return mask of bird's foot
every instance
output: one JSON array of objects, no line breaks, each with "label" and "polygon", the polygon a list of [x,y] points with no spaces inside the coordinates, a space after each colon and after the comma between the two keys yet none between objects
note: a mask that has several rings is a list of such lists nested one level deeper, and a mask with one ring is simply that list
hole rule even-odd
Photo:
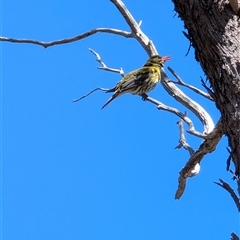
[{"label": "bird's foot", "polygon": [[142,95],[141,93],[142,100],[145,101],[148,97],[149,96],[145,93],[143,93]]}]

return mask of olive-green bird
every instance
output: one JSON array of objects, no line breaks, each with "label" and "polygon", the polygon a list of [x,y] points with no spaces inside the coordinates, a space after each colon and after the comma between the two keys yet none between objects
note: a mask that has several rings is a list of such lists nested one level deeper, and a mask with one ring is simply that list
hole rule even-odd
[{"label": "olive-green bird", "polygon": [[106,93],[113,92],[115,92],[114,93],[110,99],[103,105],[102,109],[105,107],[112,101],[116,98],[126,93],[130,93],[134,94],[141,95],[145,94],[154,89],[158,82],[160,82],[161,78],[161,68],[163,68],[166,61],[170,59],[170,57],[168,56],[162,57],[158,55],[154,55],[148,60],[142,68],[133,71],[124,76],[124,78],[119,82],[117,84],[114,88],[107,90]]}]

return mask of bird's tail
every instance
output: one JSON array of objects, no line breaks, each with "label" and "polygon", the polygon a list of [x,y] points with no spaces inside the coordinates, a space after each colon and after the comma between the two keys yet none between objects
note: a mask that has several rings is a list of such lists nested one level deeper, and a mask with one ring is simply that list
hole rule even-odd
[{"label": "bird's tail", "polygon": [[104,106],[100,109],[103,109],[112,101],[118,96],[114,95],[103,105]]},{"label": "bird's tail", "polygon": [[[118,95],[114,94],[113,95],[106,103],[105,103],[101,109],[105,108],[111,101],[115,99]],[[104,92],[106,93],[115,92],[116,88],[117,87],[115,87],[110,89],[106,91]]]}]

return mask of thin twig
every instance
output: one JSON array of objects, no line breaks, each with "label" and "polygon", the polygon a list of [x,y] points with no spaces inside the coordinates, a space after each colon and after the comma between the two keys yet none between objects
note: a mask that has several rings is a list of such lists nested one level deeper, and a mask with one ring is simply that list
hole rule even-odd
[{"label": "thin twig", "polygon": [[[185,149],[189,152],[189,153],[191,157],[194,153],[194,151],[192,147],[187,143],[184,132],[183,120],[181,118],[177,123],[179,127],[180,131],[180,134],[179,145],[176,146],[175,149],[179,149],[183,147]],[[187,116],[186,113],[185,116]]]},{"label": "thin twig", "polygon": [[219,179],[220,183],[216,182],[213,182],[216,184],[220,186],[226,190],[228,193],[229,191],[229,193],[234,201],[239,212],[240,210],[240,200],[237,196],[234,191],[230,186],[230,185],[221,179]]},{"label": "thin twig", "polygon": [[206,138],[208,136],[206,135],[201,133],[195,130],[193,123],[190,118],[189,118],[184,114],[177,109],[166,105],[159,101],[155,99],[148,96],[144,99],[156,105],[159,110],[164,110],[172,113],[176,115],[181,118],[184,122],[186,122],[189,128],[187,131],[189,133],[195,136],[202,138]]},{"label": "thin twig", "polygon": [[[195,151],[193,149],[187,142],[185,136],[184,131],[183,120],[181,119],[176,123],[179,125],[180,133],[179,145],[174,148],[180,149],[182,147],[188,151],[191,157],[193,155]],[[190,177],[197,175],[200,171],[200,165],[198,162],[193,169],[192,169]]]},{"label": "thin twig", "polygon": [[170,67],[168,67],[168,70],[175,76],[178,81],[177,82],[171,81],[174,82],[176,84],[178,84],[186,87],[190,89],[200,95],[201,95],[206,98],[212,101],[214,101],[212,97],[208,94],[197,88],[191,85],[185,83],[177,73]]},{"label": "thin twig", "polygon": [[228,172],[230,168],[230,164],[233,156],[233,152],[230,150],[231,149],[227,147],[227,150],[229,154],[229,156],[226,162],[226,166],[227,164],[226,169]]},{"label": "thin twig", "polygon": [[106,89],[104,88],[99,87],[97,88],[96,88],[90,91],[90,92],[83,96],[76,99],[73,99],[73,102],[77,102],[88,96],[94,92],[98,90],[104,91],[105,92],[109,90],[110,89]]},{"label": "thin twig", "polygon": [[185,53],[185,57],[188,55],[192,46],[192,44],[191,37],[188,35],[190,34],[188,34],[184,31],[181,32],[185,35],[184,36],[189,40],[189,45],[186,55]]},{"label": "thin twig", "polygon": [[229,172],[230,170],[230,172],[233,176],[233,180],[236,180],[237,182],[237,187],[238,185],[237,189],[239,197],[240,199],[240,177],[237,175],[230,169]]},{"label": "thin twig", "polygon": [[91,53],[93,53],[96,57],[96,61],[98,61],[101,65],[103,67],[98,67],[98,69],[99,69],[112,72],[120,74],[123,78],[124,76],[124,72],[122,68],[118,69],[111,68],[107,67],[107,66],[102,60],[100,56],[97,52],[90,48],[89,49]]},{"label": "thin twig", "polygon": [[211,96],[213,102],[214,100],[216,103],[216,96],[214,92],[207,86],[202,77],[200,77],[201,79],[202,86],[206,89],[209,95]]},{"label": "thin twig", "polygon": [[33,44],[40,45],[46,48],[51,46],[69,43],[81,40],[97,33],[109,33],[118,35],[123,36],[127,38],[131,38],[133,37],[131,33],[129,32],[117,29],[109,28],[96,28],[82,34],[69,38],[62,39],[49,42],[39,41],[40,40],[26,39],[21,39],[4,37],[0,37],[0,41],[3,41],[17,43],[28,43]]}]

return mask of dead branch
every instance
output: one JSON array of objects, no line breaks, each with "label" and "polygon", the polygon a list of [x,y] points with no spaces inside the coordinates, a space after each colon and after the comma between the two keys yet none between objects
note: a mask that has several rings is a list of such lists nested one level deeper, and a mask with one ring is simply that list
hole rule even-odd
[{"label": "dead branch", "polygon": [[186,87],[190,89],[200,95],[212,101],[214,101],[212,97],[208,94],[197,88],[191,85],[185,83],[175,71],[170,67],[168,67],[168,70],[175,76],[178,81],[177,82],[173,81],[170,81],[176,84],[178,84]]},{"label": "dead branch", "polygon": [[189,40],[189,45],[186,55],[185,53],[185,57],[188,55],[192,46],[192,41],[190,36],[184,31],[182,31],[183,35]]},{"label": "dead branch", "polygon": [[0,37],[0,41],[10,42],[15,43],[27,43],[39,45],[44,47],[47,48],[51,46],[59,45],[69,43],[78,41],[83,39],[100,32],[103,33],[109,33],[118,35],[123,36],[127,38],[131,38],[133,37],[131,33],[129,32],[117,29],[109,28],[96,28],[89,31],[79,35],[69,38],[62,39],[49,42],[39,41],[40,40],[26,39],[21,39],[4,37]]},{"label": "dead branch", "polygon": [[186,181],[188,177],[191,177],[191,173],[194,168],[198,162],[200,164],[201,161],[205,155],[214,151],[218,143],[221,139],[223,134],[222,121],[221,117],[214,129],[208,136],[200,146],[199,148],[190,158],[183,169],[180,171],[180,175],[178,179],[179,185],[178,183],[178,188],[175,195],[175,199],[180,199],[186,187]]},{"label": "dead branch", "polygon": [[96,52],[93,49],[89,48],[90,52],[94,54],[96,57],[96,61],[98,61],[101,65],[103,67],[96,67],[99,69],[112,72],[117,73],[119,73],[123,78],[124,76],[124,72],[122,68],[118,69],[112,68],[107,67],[107,66],[101,59],[100,55]]},{"label": "dead branch", "polygon": [[214,124],[211,117],[206,111],[203,107],[202,107],[196,102],[183,93],[179,88],[177,88],[175,84],[170,81],[164,70],[163,70],[161,74],[162,76],[162,80],[161,82],[166,91],[175,99],[193,112],[203,124],[204,128],[203,134],[207,134],[211,132],[214,128]]},{"label": "dead branch", "polygon": [[92,90],[88,93],[87,94],[80,97],[76,99],[73,99],[73,102],[77,102],[83,99],[84,98],[88,97],[90,95],[94,92],[98,90],[104,91],[105,92],[109,90],[110,89],[106,89],[104,88],[99,87],[97,88],[96,88]]},{"label": "dead branch", "polygon": [[[144,34],[140,28],[140,25],[142,24],[138,24],[129,11],[126,7],[121,0],[110,0],[117,8],[130,27],[132,32],[131,33],[134,37],[142,46],[149,55],[149,56],[156,55],[157,53],[157,51],[152,41],[150,41],[148,37]],[[142,23],[141,20],[140,23]]]},{"label": "dead branch", "polygon": [[240,177],[237,175],[230,169],[231,170],[229,170],[232,175],[233,175],[233,180],[236,180],[237,182],[237,189],[239,197],[240,199]]},{"label": "dead branch", "polygon": [[175,149],[180,149],[182,147],[188,151],[191,157],[194,153],[194,151],[192,147],[190,147],[190,146],[187,142],[185,137],[183,124],[183,120],[182,119],[178,121],[177,124],[179,125],[180,133],[179,145],[176,146]]},{"label": "dead branch", "polygon": [[207,137],[206,136],[206,135],[199,132],[195,130],[193,123],[190,118],[189,118],[184,114],[177,109],[166,105],[159,101],[155,99],[148,96],[147,96],[143,99],[150,102],[156,105],[159,110],[164,110],[172,113],[176,115],[181,118],[184,122],[186,122],[189,128],[187,131],[191,134],[198,137],[203,138]]},{"label": "dead branch", "polygon": [[[187,142],[185,137],[183,124],[183,120],[181,119],[176,123],[179,125],[180,133],[179,145],[174,148],[176,149],[180,149],[182,147],[188,151],[191,157],[193,155],[195,151],[193,149]],[[192,169],[191,173],[192,175],[190,176],[194,176],[197,175],[200,171],[200,165],[201,164],[197,163],[194,168],[195,169]]]},{"label": "dead branch", "polygon": [[216,182],[213,182],[216,184],[225,189],[231,196],[235,203],[238,210],[239,212],[240,210],[240,200],[237,196],[233,189],[230,186],[230,185],[223,180],[221,179],[219,179],[220,183]]}]

